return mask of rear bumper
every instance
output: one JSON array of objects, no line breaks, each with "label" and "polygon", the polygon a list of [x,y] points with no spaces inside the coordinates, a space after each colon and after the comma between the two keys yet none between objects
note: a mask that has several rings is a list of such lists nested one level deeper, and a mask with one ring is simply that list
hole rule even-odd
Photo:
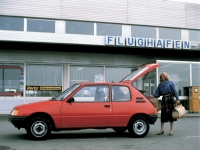
[{"label": "rear bumper", "polygon": [[25,128],[25,121],[26,117],[20,116],[21,117],[16,116],[12,116],[10,114],[8,119],[16,128],[20,129],[21,128]]},{"label": "rear bumper", "polygon": [[156,121],[158,117],[158,115],[156,114],[149,114],[148,116],[149,124],[154,124]]}]

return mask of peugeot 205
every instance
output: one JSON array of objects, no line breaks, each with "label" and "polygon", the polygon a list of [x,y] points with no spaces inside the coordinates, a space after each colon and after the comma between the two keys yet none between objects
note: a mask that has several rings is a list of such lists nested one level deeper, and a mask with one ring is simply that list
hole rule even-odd
[{"label": "peugeot 205", "polygon": [[55,97],[48,100],[15,106],[12,110],[9,116],[9,120],[17,129],[24,128],[29,136],[30,138],[39,140],[47,138],[51,133],[53,131],[89,129],[103,129],[112,128],[116,132],[125,132],[127,129],[131,137],[137,137],[141,138],[146,136],[148,133],[150,128],[150,124],[154,124],[157,119],[157,111],[150,100],[145,95],[144,90],[138,88],[145,79],[149,72],[159,67],[159,64],[148,64],[138,68],[119,82],[97,82],[77,83],[65,90]]}]

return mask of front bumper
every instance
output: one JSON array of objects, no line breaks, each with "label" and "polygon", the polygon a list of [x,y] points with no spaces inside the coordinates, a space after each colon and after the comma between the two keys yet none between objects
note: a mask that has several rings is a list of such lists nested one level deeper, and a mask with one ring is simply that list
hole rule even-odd
[{"label": "front bumper", "polygon": [[9,115],[8,121],[9,120],[16,128],[20,129],[21,128],[25,128],[25,121],[26,117],[22,116],[17,117],[19,116],[15,116]]},{"label": "front bumper", "polygon": [[158,117],[158,115],[156,114],[149,114],[148,116],[149,124],[154,124],[156,121]]}]

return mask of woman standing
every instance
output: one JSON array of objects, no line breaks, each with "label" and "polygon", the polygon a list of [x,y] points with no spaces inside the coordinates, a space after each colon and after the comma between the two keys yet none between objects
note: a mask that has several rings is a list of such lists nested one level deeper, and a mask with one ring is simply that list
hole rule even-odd
[{"label": "woman standing", "polygon": [[[160,83],[157,88],[154,94],[149,96],[151,98],[155,97],[156,98],[162,96],[161,109],[161,127],[160,132],[156,135],[162,135],[164,132],[164,123],[166,122],[170,122],[170,130],[169,135],[173,135],[174,131],[173,130],[173,124],[176,119],[173,119],[172,116],[172,111],[173,111],[175,106],[176,106],[180,103],[179,98],[179,96],[176,90],[174,85],[170,79],[169,75],[165,72],[164,72],[160,74]],[[174,96],[176,99],[176,104],[174,101]]]}]

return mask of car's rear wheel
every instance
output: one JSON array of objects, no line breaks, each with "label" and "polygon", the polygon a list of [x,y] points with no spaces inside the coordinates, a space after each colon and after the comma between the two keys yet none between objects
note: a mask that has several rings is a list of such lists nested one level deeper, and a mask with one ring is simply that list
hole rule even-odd
[{"label": "car's rear wheel", "polygon": [[43,117],[38,116],[38,117],[31,118],[29,122],[28,123],[26,130],[29,137],[32,139],[38,140],[45,139],[51,134],[51,126],[49,120]]},{"label": "car's rear wheel", "polygon": [[117,127],[113,128],[114,131],[118,133],[122,133],[126,131],[128,129],[125,127]]},{"label": "car's rear wheel", "polygon": [[128,130],[131,136],[140,138],[144,137],[148,134],[149,130],[150,127],[148,121],[144,118],[146,117],[140,116],[138,116],[134,118],[130,121],[128,128]]}]

